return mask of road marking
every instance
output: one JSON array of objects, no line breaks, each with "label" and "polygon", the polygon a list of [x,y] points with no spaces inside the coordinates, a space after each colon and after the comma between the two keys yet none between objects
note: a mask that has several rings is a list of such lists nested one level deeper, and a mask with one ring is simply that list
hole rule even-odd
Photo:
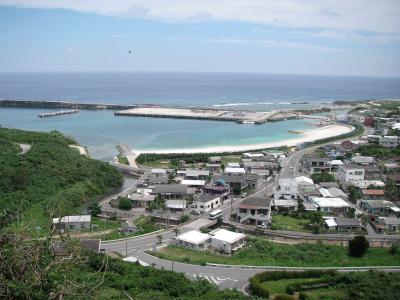
[{"label": "road marking", "polygon": [[218,286],[222,284],[225,281],[229,281],[236,282],[239,280],[228,278],[221,278],[218,276],[213,275],[215,274],[207,274],[202,273],[198,274],[190,274],[193,275],[195,279],[202,278],[200,279],[205,279],[209,282]]}]

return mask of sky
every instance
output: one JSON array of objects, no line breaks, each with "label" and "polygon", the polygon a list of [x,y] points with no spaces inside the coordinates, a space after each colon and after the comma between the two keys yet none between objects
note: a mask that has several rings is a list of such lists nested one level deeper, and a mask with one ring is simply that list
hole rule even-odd
[{"label": "sky", "polygon": [[380,76],[400,77],[400,0],[197,0],[0,0],[0,72],[95,71],[175,71],[198,72],[234,72]]}]

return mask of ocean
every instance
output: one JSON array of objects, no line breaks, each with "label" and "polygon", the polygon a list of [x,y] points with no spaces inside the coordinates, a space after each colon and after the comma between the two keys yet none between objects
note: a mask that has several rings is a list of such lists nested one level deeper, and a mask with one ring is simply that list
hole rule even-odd
[{"label": "ocean", "polygon": [[[400,78],[392,78],[320,76],[297,75],[210,73],[138,73],[0,73],[0,98],[9,99],[52,100],[61,100],[81,102],[128,104],[143,104],[147,103],[166,105],[201,106],[220,108],[256,110],[265,111],[275,109],[306,108],[339,100],[361,100],[389,98],[400,98]],[[0,108],[0,124],[5,127],[48,131],[56,129],[75,138],[80,143],[88,147],[93,157],[106,160],[110,159],[117,153],[114,145],[125,144],[133,148],[143,150],[152,149],[188,148],[227,145],[255,144],[267,141],[275,141],[297,137],[288,130],[300,130],[314,128],[314,123],[309,120],[291,120],[255,126],[248,126],[227,122],[187,120],[115,117],[111,111],[82,111],[77,114],[40,119],[37,114],[52,110],[44,109]]]}]

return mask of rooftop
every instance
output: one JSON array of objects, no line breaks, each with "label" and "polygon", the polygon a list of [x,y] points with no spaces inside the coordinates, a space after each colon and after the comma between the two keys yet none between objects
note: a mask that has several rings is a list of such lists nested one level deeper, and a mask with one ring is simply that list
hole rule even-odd
[{"label": "rooftop", "polygon": [[376,189],[363,189],[362,191],[363,195],[369,195],[384,196],[384,190]]},{"label": "rooftop", "polygon": [[205,181],[203,180],[182,180],[181,184],[185,185],[194,186],[203,186],[205,185]]},{"label": "rooftop", "polygon": [[76,216],[65,216],[60,219],[61,218],[53,218],[53,224],[62,223],[76,223],[87,222],[91,222],[91,215],[78,215]]},{"label": "rooftop", "polygon": [[340,198],[328,198],[318,197],[314,197],[312,200],[317,206],[322,207],[331,207],[335,208],[348,207],[350,206],[347,202]]},{"label": "rooftop", "polygon": [[210,235],[213,237],[211,238],[217,239],[224,242],[231,244],[243,238],[245,238],[245,235],[241,233],[234,232],[226,230],[227,229],[217,229],[212,231],[211,230]]},{"label": "rooftop", "polygon": [[186,172],[186,176],[189,177],[208,176],[210,174],[209,170],[201,170],[191,169],[187,169]]},{"label": "rooftop", "polygon": [[207,234],[202,233],[199,231],[195,230],[191,230],[179,235],[175,238],[175,239],[193,244],[200,244],[210,239],[210,236]]},{"label": "rooftop", "polygon": [[269,199],[265,197],[252,197],[252,196],[243,200],[239,205],[239,207],[246,208],[253,208],[251,207],[258,208],[269,208],[270,206],[270,199]]},{"label": "rooftop", "polygon": [[161,185],[156,185],[154,189],[154,193],[158,194],[159,193],[169,193],[186,194],[188,193],[188,189],[186,185],[176,184],[159,184]]},{"label": "rooftop", "polygon": [[245,174],[245,170],[244,168],[234,167],[229,167],[225,168],[225,173],[234,173]]}]

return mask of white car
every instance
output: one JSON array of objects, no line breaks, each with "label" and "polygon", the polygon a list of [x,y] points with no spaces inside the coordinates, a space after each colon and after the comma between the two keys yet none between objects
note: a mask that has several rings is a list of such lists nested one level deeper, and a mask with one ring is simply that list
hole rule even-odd
[{"label": "white car", "polygon": [[268,226],[264,223],[260,223],[262,224],[258,224],[257,227],[258,228],[266,229],[267,227]]}]

